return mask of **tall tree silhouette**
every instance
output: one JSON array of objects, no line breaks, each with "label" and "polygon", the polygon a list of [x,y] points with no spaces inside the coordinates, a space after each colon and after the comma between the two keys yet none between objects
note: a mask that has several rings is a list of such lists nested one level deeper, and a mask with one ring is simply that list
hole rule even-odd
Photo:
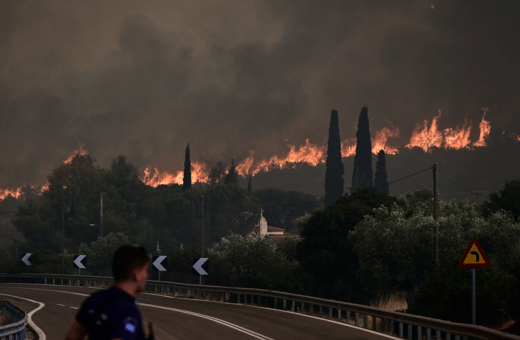
[{"label": "tall tree silhouette", "polygon": [[252,176],[251,174],[248,181],[248,185],[247,189],[250,194],[252,194],[252,186],[251,182],[252,180]]},{"label": "tall tree silhouette", "polygon": [[190,155],[189,142],[188,144],[185,153],[184,173],[183,186],[183,191],[190,189],[191,189],[191,164]]},{"label": "tall tree silhouette", "polygon": [[339,198],[343,196],[344,184],[343,173],[344,175],[344,167],[341,158],[341,144],[339,132],[338,117],[338,110],[332,110],[331,113],[327,154],[326,164],[325,187],[325,206],[331,205]]},{"label": "tall tree silhouette", "polygon": [[383,150],[379,150],[378,157],[376,165],[376,171],[375,176],[374,185],[377,189],[379,191],[383,193],[389,193],[389,188],[387,175],[386,166],[385,152]]},{"label": "tall tree silhouette", "polygon": [[234,183],[238,184],[238,174],[234,165],[234,161],[235,160],[231,159],[231,165],[225,177],[225,184],[230,184]]},{"label": "tall tree silhouette", "polygon": [[372,154],[372,150],[368,114],[368,109],[365,105],[361,111],[358,122],[358,129],[356,134],[357,138],[356,154],[354,160],[354,168],[352,180],[352,186],[351,190],[352,192],[364,186],[369,187],[373,186]]}]

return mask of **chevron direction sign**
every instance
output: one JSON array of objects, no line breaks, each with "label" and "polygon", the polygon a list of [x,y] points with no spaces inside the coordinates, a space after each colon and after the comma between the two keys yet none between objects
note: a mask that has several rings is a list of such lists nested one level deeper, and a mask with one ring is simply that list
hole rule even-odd
[{"label": "chevron direction sign", "polygon": [[74,255],[73,260],[73,264],[74,268],[85,269],[86,267],[86,255]]},{"label": "chevron direction sign", "polygon": [[32,254],[30,253],[25,253],[27,254],[23,254],[21,260],[22,264],[26,266],[31,266],[32,264],[29,260],[29,259]]},{"label": "chevron direction sign", "polygon": [[209,258],[193,258],[193,269],[192,271],[193,275],[209,275]]},{"label": "chevron direction sign", "polygon": [[152,266],[153,271],[167,271],[166,266],[167,268],[167,256],[153,256],[153,262],[152,260],[153,268]]}]

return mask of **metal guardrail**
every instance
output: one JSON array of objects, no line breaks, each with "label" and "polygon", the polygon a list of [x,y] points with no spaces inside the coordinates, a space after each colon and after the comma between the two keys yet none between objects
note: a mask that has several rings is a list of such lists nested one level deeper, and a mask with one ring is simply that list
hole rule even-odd
[{"label": "metal guardrail", "polygon": [[2,314],[6,316],[14,322],[0,327],[0,339],[11,339],[12,335],[12,339],[21,340],[26,340],[26,330],[28,319],[27,313],[7,301],[0,301],[0,309]]},{"label": "metal guardrail", "polygon": [[[249,303],[267,307],[314,315],[365,328],[409,340],[432,340],[457,340],[480,339],[484,340],[489,339],[520,340],[520,336],[510,334],[481,326],[457,323],[398,312],[393,312],[367,306],[344,302],[282,292],[258,289],[187,284],[162,281],[149,281],[146,288],[148,292],[191,298],[218,300],[231,303]],[[0,274],[0,282],[39,283],[78,286],[101,287],[108,287],[113,283],[113,279],[109,277],[45,274]]]}]

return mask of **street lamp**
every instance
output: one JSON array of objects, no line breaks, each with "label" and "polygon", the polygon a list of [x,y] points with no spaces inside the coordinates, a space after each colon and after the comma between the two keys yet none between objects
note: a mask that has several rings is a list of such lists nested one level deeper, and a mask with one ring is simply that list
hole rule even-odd
[{"label": "street lamp", "polygon": [[102,234],[102,230],[101,225],[95,224],[89,224],[89,226],[98,227],[99,227],[99,232],[101,237],[103,236]]}]

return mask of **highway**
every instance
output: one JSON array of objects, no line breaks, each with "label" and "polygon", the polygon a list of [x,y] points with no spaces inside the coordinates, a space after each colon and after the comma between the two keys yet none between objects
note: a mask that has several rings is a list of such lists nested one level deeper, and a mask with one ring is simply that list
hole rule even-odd
[{"label": "highway", "polygon": [[[145,293],[141,293],[137,296],[145,330],[149,321],[153,322],[156,340],[183,339],[265,339],[349,339],[353,340],[362,339],[379,340],[397,338],[322,318],[256,306],[183,298]],[[0,299],[9,301],[30,314],[32,321],[40,333],[40,339],[63,339],[83,300],[99,288],[35,284],[0,284]]]}]

